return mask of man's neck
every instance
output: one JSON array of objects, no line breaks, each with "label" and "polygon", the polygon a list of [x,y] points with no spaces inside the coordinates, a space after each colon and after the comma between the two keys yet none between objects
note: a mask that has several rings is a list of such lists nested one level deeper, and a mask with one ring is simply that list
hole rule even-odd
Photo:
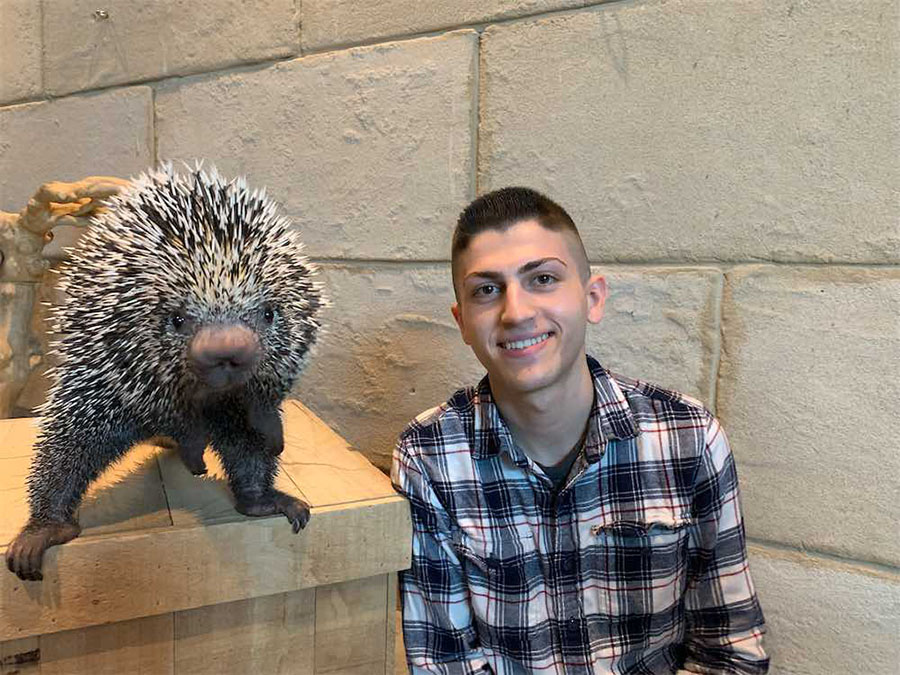
[{"label": "man's neck", "polygon": [[493,391],[495,401],[517,444],[531,459],[545,466],[552,466],[562,461],[582,438],[594,399],[593,382],[585,359],[582,368],[576,369],[571,378],[547,388],[524,394],[511,394],[501,389]]}]

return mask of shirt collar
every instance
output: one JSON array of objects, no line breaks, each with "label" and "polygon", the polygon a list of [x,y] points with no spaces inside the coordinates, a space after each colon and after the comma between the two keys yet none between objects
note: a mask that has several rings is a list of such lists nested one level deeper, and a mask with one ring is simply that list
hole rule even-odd
[{"label": "shirt collar", "polygon": [[[639,431],[624,393],[608,372],[592,357],[588,356],[587,360],[594,384],[594,400],[590,414],[585,442],[585,457],[590,462],[596,461],[602,456],[609,441],[632,438],[638,435]],[[489,458],[505,450],[517,464],[527,463],[527,459],[514,443],[512,436],[493,399],[488,376],[485,376],[476,387],[475,394],[473,422],[474,426],[472,455],[477,459]]]}]

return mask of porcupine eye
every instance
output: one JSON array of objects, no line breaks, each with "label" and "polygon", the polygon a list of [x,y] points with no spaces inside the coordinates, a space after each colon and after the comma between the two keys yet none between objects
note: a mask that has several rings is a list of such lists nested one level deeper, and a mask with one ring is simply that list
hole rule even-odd
[{"label": "porcupine eye", "polygon": [[273,324],[275,317],[275,311],[272,307],[268,306],[264,308],[263,316],[264,322],[268,325]]},{"label": "porcupine eye", "polygon": [[169,320],[173,328],[177,331],[181,330],[184,326],[186,322],[186,317],[180,312],[176,312],[171,313]]}]

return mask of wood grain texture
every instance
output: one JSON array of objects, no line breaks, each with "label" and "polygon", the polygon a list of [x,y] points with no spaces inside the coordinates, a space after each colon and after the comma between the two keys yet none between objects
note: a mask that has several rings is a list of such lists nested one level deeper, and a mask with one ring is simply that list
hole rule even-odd
[{"label": "wood grain texture", "polygon": [[388,574],[316,588],[315,671],[316,675],[354,672],[358,669],[371,674],[384,672],[386,657],[386,632],[389,618],[387,604]]},{"label": "wood grain texture", "polygon": [[132,449],[121,461],[110,467],[90,486],[79,509],[78,516],[82,529],[81,538],[101,534],[141,530],[172,525],[171,519],[157,461],[157,455],[161,450],[151,445],[141,444]]},{"label": "wood grain texture", "polygon": [[89,673],[93,675],[119,675],[124,673],[146,675],[167,675],[174,672],[173,648],[173,618],[171,613],[105,625],[44,635],[40,639],[40,675],[70,675],[74,673]]},{"label": "wood grain texture", "polygon": [[397,644],[398,640],[397,625],[395,619],[398,603],[398,573],[390,573],[387,577],[386,602],[386,624],[385,647],[385,675],[394,675],[397,661]]},{"label": "wood grain texture", "polygon": [[315,590],[307,589],[179,612],[175,614],[175,672],[196,675],[234,675],[246,673],[264,673],[268,675],[312,675],[314,662]]},{"label": "wood grain texture", "polygon": [[285,452],[282,457],[282,471],[291,477],[311,505],[322,506],[379,498],[395,494],[388,478],[371,464],[362,454],[354,450],[339,436],[298,401],[292,400],[284,403]]}]

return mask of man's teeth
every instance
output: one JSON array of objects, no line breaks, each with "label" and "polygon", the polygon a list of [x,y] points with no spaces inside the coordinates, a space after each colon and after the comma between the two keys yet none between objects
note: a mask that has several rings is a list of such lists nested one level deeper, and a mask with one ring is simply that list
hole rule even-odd
[{"label": "man's teeth", "polygon": [[549,338],[550,333],[543,333],[541,335],[523,340],[501,343],[501,347],[505,349],[512,350],[523,349],[543,341]]}]

